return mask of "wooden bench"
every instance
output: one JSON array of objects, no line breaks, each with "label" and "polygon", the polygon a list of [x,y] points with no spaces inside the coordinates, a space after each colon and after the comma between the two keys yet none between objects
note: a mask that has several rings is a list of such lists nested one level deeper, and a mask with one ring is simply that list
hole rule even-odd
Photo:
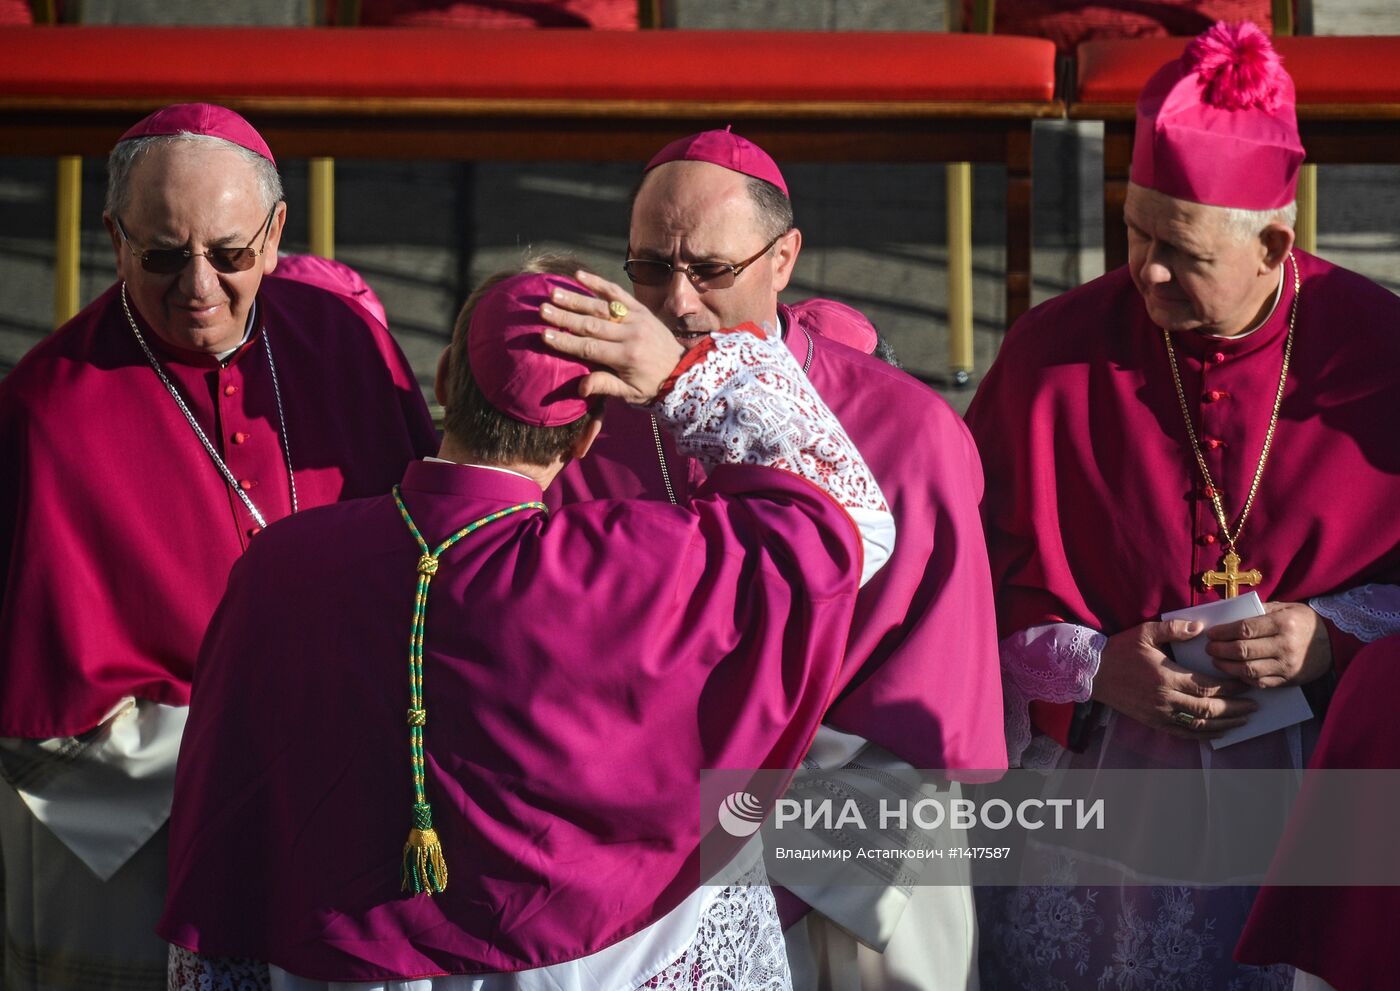
[{"label": "wooden bench", "polygon": [[1054,47],[1044,40],[923,33],[452,31],[385,29],[35,27],[0,29],[0,155],[105,155],[126,127],[153,108],[176,101],[209,100],[238,109],[259,128],[279,156],[392,159],[644,161],[668,140],[688,132],[729,123],[784,162],[995,162],[1007,166],[1007,315],[1012,320],[1028,307],[1030,291],[1031,122],[1064,114],[1054,94]]},{"label": "wooden bench", "polygon": [[[1296,84],[1300,133],[1309,163],[1332,164],[1400,163],[1400,37],[1286,37],[1273,40]],[[1166,38],[1089,42],[1079,47],[1077,87],[1068,112],[1072,118],[1104,121],[1105,243],[1106,266],[1111,269],[1127,262],[1127,242],[1123,213],[1134,135],[1136,97],[1153,72],[1183,51],[1186,40]]]}]

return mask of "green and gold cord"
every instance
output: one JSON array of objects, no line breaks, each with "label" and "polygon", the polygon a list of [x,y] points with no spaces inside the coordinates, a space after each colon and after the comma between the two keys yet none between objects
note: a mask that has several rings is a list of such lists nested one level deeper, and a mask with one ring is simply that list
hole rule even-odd
[{"label": "green and gold cord", "polygon": [[404,504],[399,486],[394,485],[393,495],[397,508],[422,552],[417,565],[418,576],[409,652],[410,698],[407,720],[410,730],[410,750],[415,802],[412,815],[412,827],[402,853],[401,890],[431,895],[446,889],[447,869],[440,841],[432,824],[432,811],[425,792],[424,730],[427,716],[423,692],[423,651],[428,593],[432,578],[437,572],[441,555],[464,537],[494,521],[527,509],[547,510],[543,503],[535,501],[514,505],[479,519],[458,530],[431,551]]}]

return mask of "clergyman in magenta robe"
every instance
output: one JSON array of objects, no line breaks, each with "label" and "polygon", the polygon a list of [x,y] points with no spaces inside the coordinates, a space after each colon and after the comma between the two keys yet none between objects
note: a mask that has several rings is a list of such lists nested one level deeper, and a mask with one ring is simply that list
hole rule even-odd
[{"label": "clergyman in magenta robe", "polygon": [[[755,144],[725,129],[675,140],[652,159],[633,206],[627,267],[635,292],[689,345],[717,327],[746,320],[774,325],[809,379],[852,435],[890,499],[902,536],[890,564],[859,595],[841,684],[810,757],[826,768],[862,760],[946,771],[953,778],[1006,765],[992,596],[978,506],[982,491],[982,469],[968,431],[951,407],[923,384],[857,348],[836,341],[829,328],[849,327],[841,339],[874,344],[868,320],[821,300],[780,306],[777,295],[790,280],[801,244],[785,180],[773,159]],[[976,942],[970,893],[953,887],[909,889],[873,885],[833,893],[802,926],[823,928],[822,938],[795,927],[790,940],[800,981],[832,980],[826,957],[863,956],[889,980],[920,989],[962,988]],[[592,456],[566,470],[546,497],[568,504],[591,498],[640,497],[684,503],[704,477],[703,467],[678,453],[643,410],[611,408]],[[806,910],[793,904],[788,919]]]},{"label": "clergyman in magenta robe", "polygon": [[[591,367],[545,350],[539,307],[562,291],[599,305],[573,280],[528,273],[492,285],[460,328],[438,383],[448,416],[441,457],[410,465],[396,496],[383,495],[300,515],[260,540],[235,570],[202,652],[172,818],[171,893],[161,932],[200,957],[252,958],[316,982],[494,973],[490,987],[693,988],[692,966],[731,987],[788,987],[777,913],[759,874],[752,891],[768,920],[766,941],[740,915],[704,922],[698,847],[718,811],[698,808],[701,768],[796,768],[814,735],[840,671],[857,585],[886,558],[894,527],[875,479],[783,347],[750,324],[685,353],[649,315],[652,345],[665,360],[651,377],[625,378],[687,451],[718,466],[696,498],[677,508],[657,501],[595,501],[548,513],[538,500],[566,458],[584,454],[597,426],[578,389]],[[433,893],[402,892],[399,861],[410,812],[407,650],[416,594],[426,603],[421,676],[426,790],[448,877]],[[478,519],[488,521],[423,567],[423,550]],[[599,279],[590,284],[645,315],[633,298]],[[702,941],[719,941],[703,967],[690,953]],[[682,905],[699,912],[699,922],[675,918]],[[746,841],[719,834],[731,854]]]},{"label": "clergyman in magenta robe", "polygon": [[[271,278],[286,209],[270,150],[247,122],[221,107],[169,107],[138,124],[116,147],[108,216],[121,280],[33,349],[0,384],[0,647],[0,758],[8,785],[0,789],[8,946],[5,987],[164,988],[165,947],[152,931],[163,895],[165,833],[178,743],[198,647],[234,563],[269,525],[292,512],[387,490],[409,460],[435,447],[435,433],[412,371],[385,328],[351,301],[320,289]],[[231,485],[190,425],[181,402],[227,469]]]},{"label": "clergyman in magenta robe", "polygon": [[[1293,194],[1301,161],[1291,81],[1256,27],[1218,25],[1157,73],[1142,93],[1128,202],[1130,264],[1035,308],[1012,329],[967,414],[987,469],[986,519],[1002,641],[1009,753],[1027,765],[1146,768],[1301,767],[1317,734],[1317,719],[1215,750],[1209,743],[1223,728],[1248,723],[1254,703],[1237,698],[1246,688],[1306,684],[1320,714],[1329,682],[1360,645],[1400,623],[1369,611],[1374,588],[1400,580],[1400,522],[1382,509],[1400,500],[1400,435],[1390,428],[1400,384],[1400,300],[1379,285],[1293,248]],[[1110,988],[1175,975],[1183,987],[1286,986],[1289,973],[1240,971],[1229,959],[1253,889],[1041,888],[989,895],[982,917],[984,978],[1007,982],[1096,980]],[[1194,675],[1172,663],[1168,645],[1200,631],[1158,620],[1164,612],[1221,599],[1223,588],[1203,584],[1208,572],[1223,573],[1232,545],[1268,613],[1206,630],[1218,676]],[[1254,92],[1241,80],[1267,80]]]}]

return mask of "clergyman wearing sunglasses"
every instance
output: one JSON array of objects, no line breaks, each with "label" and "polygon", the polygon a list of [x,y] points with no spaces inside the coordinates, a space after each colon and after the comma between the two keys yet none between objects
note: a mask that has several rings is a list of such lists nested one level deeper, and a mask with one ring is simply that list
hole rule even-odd
[{"label": "clergyman wearing sunglasses", "polygon": [[389,491],[411,459],[436,452],[437,440],[417,380],[382,323],[352,301],[326,289],[272,276],[287,212],[276,164],[265,141],[241,115],[210,104],[183,104],[156,111],[126,132],[111,153],[105,219],[115,256],[118,280],[28,352],[0,385],[0,613],[0,952],[5,990],[166,991],[169,946],[155,934],[167,877],[167,838],[176,764],[201,643],[232,571],[244,553],[270,538],[259,534],[300,510]]}]

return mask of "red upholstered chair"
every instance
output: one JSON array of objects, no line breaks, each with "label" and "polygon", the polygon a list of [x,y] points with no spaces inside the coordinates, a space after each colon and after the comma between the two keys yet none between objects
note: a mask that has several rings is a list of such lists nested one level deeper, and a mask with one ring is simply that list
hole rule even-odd
[{"label": "red upholstered chair", "polygon": [[[1067,101],[1071,100],[1075,75],[1074,60],[1082,44],[1097,40],[1196,36],[1219,20],[1234,21],[1251,20],[1276,37],[1312,33],[1312,0],[999,0],[949,0],[959,5],[960,25],[973,32],[1043,37],[1056,43],[1059,68],[1058,95]],[[1299,180],[1297,233],[1299,246],[1309,252],[1316,250],[1316,167],[1305,165]],[[1109,232],[1108,256],[1116,255],[1111,246],[1120,239],[1116,232]]]},{"label": "red upholstered chair", "polygon": [[[1095,39],[1170,36],[1192,37],[1202,32],[1218,20],[1251,20],[1267,31],[1274,33],[1277,2],[1268,0],[1085,0],[962,0],[964,23],[981,32],[1043,37],[1055,42],[1060,57],[1071,58],[1080,44]],[[1278,33],[1292,33],[1291,28]]]},{"label": "red upholstered chair", "polygon": [[343,25],[441,27],[495,29],[527,28],[586,28],[608,30],[636,30],[640,25],[642,10],[636,0],[327,0],[326,23]]},{"label": "red upholstered chair", "polygon": [[34,23],[33,11],[28,0],[0,0],[0,25],[29,25]]},{"label": "red upholstered chair", "polygon": [[[631,30],[660,27],[662,0],[315,0],[321,4],[319,23],[330,26],[503,29],[572,28],[604,30]],[[308,164],[308,216],[310,253],[334,259],[334,159],[313,157]]]}]

